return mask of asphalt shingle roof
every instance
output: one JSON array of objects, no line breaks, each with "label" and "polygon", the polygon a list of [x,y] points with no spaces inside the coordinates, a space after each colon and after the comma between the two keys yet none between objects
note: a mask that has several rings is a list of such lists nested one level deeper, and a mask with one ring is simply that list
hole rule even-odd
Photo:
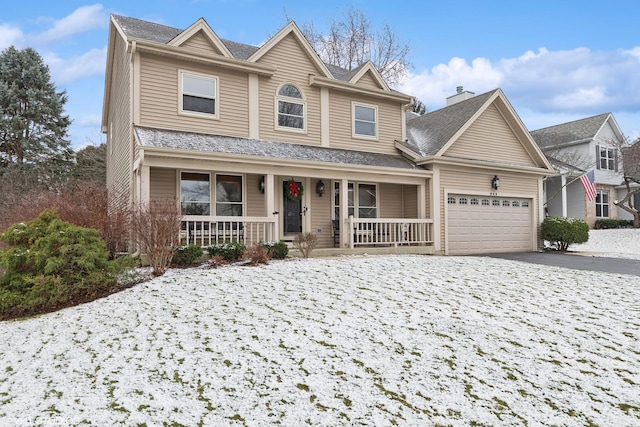
[{"label": "asphalt shingle roof", "polygon": [[598,115],[570,122],[552,126],[536,130],[530,132],[533,138],[539,146],[543,148],[551,146],[568,144],[572,142],[591,139],[595,137],[597,133],[610,115],[610,113],[604,113]]},{"label": "asphalt shingle roof", "polygon": [[423,156],[435,155],[471,118],[499,88],[495,90],[482,94],[446,107],[408,120],[407,125],[407,144],[409,148]]},{"label": "asphalt shingle roof", "polygon": [[188,150],[199,152],[221,153],[245,155],[274,159],[283,159],[341,164],[363,165],[404,169],[423,169],[401,156],[337,149],[280,142],[186,132],[165,130],[136,126],[134,131],[141,146],[148,147]]}]

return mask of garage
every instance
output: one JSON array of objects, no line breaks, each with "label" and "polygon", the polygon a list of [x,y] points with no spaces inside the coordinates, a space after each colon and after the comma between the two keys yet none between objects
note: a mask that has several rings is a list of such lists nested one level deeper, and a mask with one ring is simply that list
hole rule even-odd
[{"label": "garage", "polygon": [[447,253],[451,255],[529,251],[533,250],[533,217],[532,212],[533,206],[532,199],[449,194],[447,198]]}]

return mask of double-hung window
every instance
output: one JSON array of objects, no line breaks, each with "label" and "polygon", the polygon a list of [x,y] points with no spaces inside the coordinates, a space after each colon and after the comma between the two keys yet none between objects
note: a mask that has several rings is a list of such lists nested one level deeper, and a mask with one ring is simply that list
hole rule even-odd
[{"label": "double-hung window", "polygon": [[278,91],[276,99],[276,128],[297,131],[305,131],[305,104],[300,90],[295,86],[291,84],[284,84]]},{"label": "double-hung window", "polygon": [[243,216],[243,195],[242,176],[232,175],[216,175],[216,215],[221,216]]},{"label": "double-hung window", "polygon": [[213,118],[217,118],[218,114],[217,96],[218,88],[218,78],[206,75],[180,71],[180,97],[179,101],[181,113],[192,114]]},{"label": "double-hung window", "polygon": [[363,104],[353,103],[352,105],[353,127],[353,137],[377,138],[377,107]]},{"label": "double-hung window", "polygon": [[609,217],[609,191],[598,190],[597,193],[595,202],[596,204],[596,217],[606,218]]},{"label": "double-hung window", "polygon": [[181,209],[182,215],[210,215],[210,175],[206,173],[181,172],[180,189]]},{"label": "double-hung window", "polygon": [[599,166],[598,164],[599,169],[608,170],[612,170],[612,171],[616,170],[616,154],[614,149],[605,147],[599,147]]}]

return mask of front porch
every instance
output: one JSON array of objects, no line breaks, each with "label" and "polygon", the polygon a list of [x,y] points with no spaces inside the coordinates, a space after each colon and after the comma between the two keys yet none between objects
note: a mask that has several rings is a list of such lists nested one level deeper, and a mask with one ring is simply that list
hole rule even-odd
[{"label": "front porch", "polygon": [[[338,222],[339,226],[332,229],[334,248],[318,246],[313,252],[328,255],[351,253],[433,253],[433,219],[383,218],[366,219],[350,217]],[[211,245],[237,241],[249,246],[258,243],[279,241],[279,217],[253,217],[185,215],[182,221],[180,236],[181,245],[194,244],[204,247]],[[343,237],[340,230],[350,230]]]}]

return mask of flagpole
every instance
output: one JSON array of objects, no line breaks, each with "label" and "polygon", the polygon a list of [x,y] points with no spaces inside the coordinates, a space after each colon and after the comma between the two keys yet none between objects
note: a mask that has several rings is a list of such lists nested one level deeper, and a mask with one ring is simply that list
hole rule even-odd
[{"label": "flagpole", "polygon": [[581,175],[569,182],[562,186],[554,193],[552,197],[548,198],[547,199],[544,203],[543,206],[545,206],[547,205],[549,201],[553,200],[562,190],[562,189],[566,187],[572,183],[578,180],[585,174],[581,174]]}]

